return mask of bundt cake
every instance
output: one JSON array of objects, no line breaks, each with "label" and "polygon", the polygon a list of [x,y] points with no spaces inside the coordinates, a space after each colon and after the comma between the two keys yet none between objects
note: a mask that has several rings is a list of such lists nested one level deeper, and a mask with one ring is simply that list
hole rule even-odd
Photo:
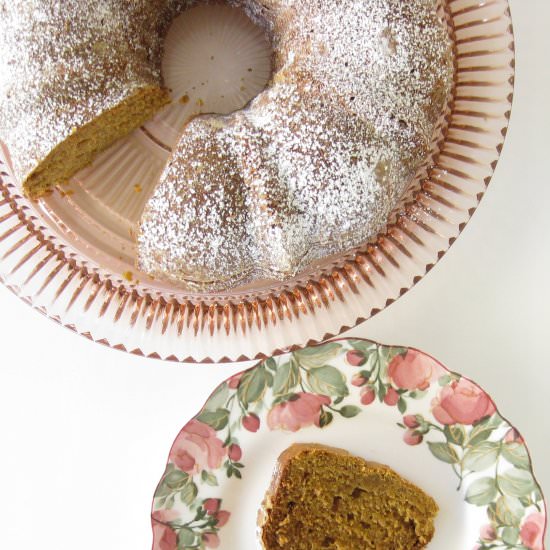
[{"label": "bundt cake", "polygon": [[276,472],[259,514],[260,540],[264,550],[304,550],[319,549],[342,550],[420,550],[429,543],[435,533],[434,520],[439,508],[431,497],[386,466],[361,459],[341,450],[318,445],[297,444],[286,450],[279,459]]},{"label": "bundt cake", "polygon": [[[243,2],[248,8],[261,4],[269,8],[263,16],[275,51],[273,82],[243,110],[225,117],[208,116],[196,118],[188,125],[144,211],[138,233],[138,268],[148,273],[194,290],[221,290],[257,279],[285,279],[298,273],[314,261],[361,244],[383,227],[411,178],[427,159],[436,126],[452,84],[452,46],[445,27],[437,14],[435,0],[270,0]],[[224,181],[229,169],[231,181]]]},{"label": "bundt cake", "polygon": [[[228,116],[203,115],[188,123],[137,228],[137,267],[151,275],[193,290],[221,290],[258,279],[283,279],[294,275],[312,262],[361,244],[383,226],[409,181],[425,162],[439,117],[451,87],[453,65],[451,43],[433,0],[228,0],[223,3],[242,8],[266,33],[273,48],[273,79],[267,88],[244,109]],[[3,29],[0,38],[0,137],[7,143],[14,171],[28,197],[37,198],[53,186],[65,182],[112,143],[143,123],[170,100],[160,73],[164,36],[175,14],[209,0],[90,0],[0,0]]]}]

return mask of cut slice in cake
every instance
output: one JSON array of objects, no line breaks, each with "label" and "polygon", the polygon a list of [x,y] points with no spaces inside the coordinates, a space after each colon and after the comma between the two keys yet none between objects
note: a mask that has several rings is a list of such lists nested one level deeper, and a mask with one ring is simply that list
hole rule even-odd
[{"label": "cut slice in cake", "polygon": [[171,101],[168,91],[159,87],[149,86],[140,88],[128,94],[129,96],[113,107],[102,112],[85,124],[74,128],[28,173],[18,173],[22,179],[24,192],[30,198],[37,198],[45,194],[53,185],[66,184],[79,171],[92,163],[97,156],[120,139],[125,137],[152,117]]},{"label": "cut slice in cake", "polygon": [[2,29],[0,36],[0,138],[6,145],[9,152],[14,175],[29,198],[37,199],[57,185],[63,184],[119,139],[126,136],[160,111],[172,99],[161,75],[161,64],[164,36],[175,11],[187,3],[173,0],[103,0],[84,3],[79,0],[11,0],[0,2]]},{"label": "cut slice in cake", "polygon": [[425,547],[434,536],[434,520],[439,508],[431,497],[386,466],[356,457],[343,450],[317,445],[301,444],[292,446],[280,456],[275,475],[259,516],[261,542],[265,550],[314,550],[318,549],[349,550],[417,550]]}]

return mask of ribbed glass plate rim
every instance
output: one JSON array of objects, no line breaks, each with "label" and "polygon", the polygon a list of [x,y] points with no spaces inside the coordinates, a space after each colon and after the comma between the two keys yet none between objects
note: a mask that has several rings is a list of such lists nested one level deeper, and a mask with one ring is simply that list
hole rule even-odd
[{"label": "ribbed glass plate rim", "polygon": [[376,239],[315,274],[278,287],[276,291],[220,296],[202,296],[166,295],[126,281],[122,274],[114,274],[89,261],[51,230],[33,203],[21,195],[9,175],[5,163],[0,163],[0,281],[24,301],[60,324],[96,342],[137,355],[179,362],[229,362],[261,359],[327,340],[359,324],[391,304],[424,277],[458,237],[475,211],[494,173],[506,136],[512,106],[515,64],[513,28],[508,0],[446,0],[446,6],[455,45],[456,65],[455,89],[448,116],[446,133],[427,175],[401,207],[395,218]]}]

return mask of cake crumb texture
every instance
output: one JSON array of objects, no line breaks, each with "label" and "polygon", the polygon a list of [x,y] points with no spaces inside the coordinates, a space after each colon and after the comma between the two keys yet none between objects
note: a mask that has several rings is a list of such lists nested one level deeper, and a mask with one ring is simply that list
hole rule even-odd
[{"label": "cake crumb texture", "polygon": [[434,520],[438,507],[434,500],[419,488],[401,477],[389,467],[353,456],[345,451],[317,445],[294,445],[281,455],[277,471],[260,515],[261,539],[264,550],[315,550],[319,549],[348,550],[415,550],[424,548],[434,536]]}]

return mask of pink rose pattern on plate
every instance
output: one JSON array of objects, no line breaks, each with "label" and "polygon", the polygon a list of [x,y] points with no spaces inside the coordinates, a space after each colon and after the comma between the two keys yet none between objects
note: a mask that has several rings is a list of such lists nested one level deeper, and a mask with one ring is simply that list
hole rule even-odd
[{"label": "pink rose pattern on plate", "polygon": [[544,545],[543,540],[546,518],[541,512],[532,512],[524,521],[520,530],[520,538],[523,545],[531,550],[544,550]]},{"label": "pink rose pattern on plate", "polygon": [[449,385],[442,388],[438,395],[432,402],[432,412],[435,417],[441,424],[448,425],[453,425],[458,423],[466,425],[472,425],[484,418],[492,415],[496,410],[491,398],[478,387],[467,379],[461,378],[460,380],[454,381]]},{"label": "pink rose pattern on plate", "polygon": [[321,429],[356,416],[372,407],[383,407],[395,410],[397,430],[401,429],[404,444],[421,447],[425,444],[434,458],[448,464],[457,477],[457,487],[468,505],[484,509],[487,517],[472,545],[475,550],[503,549],[542,550],[546,518],[543,496],[533,476],[529,456],[521,435],[499,415],[490,397],[471,381],[447,370],[432,358],[412,349],[384,346],[365,340],[351,339],[331,342],[267,360],[221,384],[210,397],[200,413],[181,430],[172,447],[167,467],[155,494],[152,517],[154,541],[152,550],[177,550],[217,548],[224,542],[220,530],[232,519],[216,492],[220,476],[241,479],[246,461],[246,445],[241,445],[238,437],[251,436],[262,430],[280,430],[292,433],[305,429]]},{"label": "pink rose pattern on plate", "polygon": [[294,395],[285,402],[280,403],[270,410],[267,419],[268,425],[271,430],[282,429],[294,432],[298,431],[303,428],[313,425],[319,427],[322,408],[331,404],[331,400],[329,397],[310,393],[301,392]]},{"label": "pink rose pattern on plate", "polygon": [[216,437],[216,431],[208,425],[195,419],[193,419],[183,428],[174,443],[170,455],[170,460],[181,470],[189,474],[198,473],[206,469],[215,469],[219,467],[223,459],[227,453],[226,447],[224,447],[223,442]]}]

